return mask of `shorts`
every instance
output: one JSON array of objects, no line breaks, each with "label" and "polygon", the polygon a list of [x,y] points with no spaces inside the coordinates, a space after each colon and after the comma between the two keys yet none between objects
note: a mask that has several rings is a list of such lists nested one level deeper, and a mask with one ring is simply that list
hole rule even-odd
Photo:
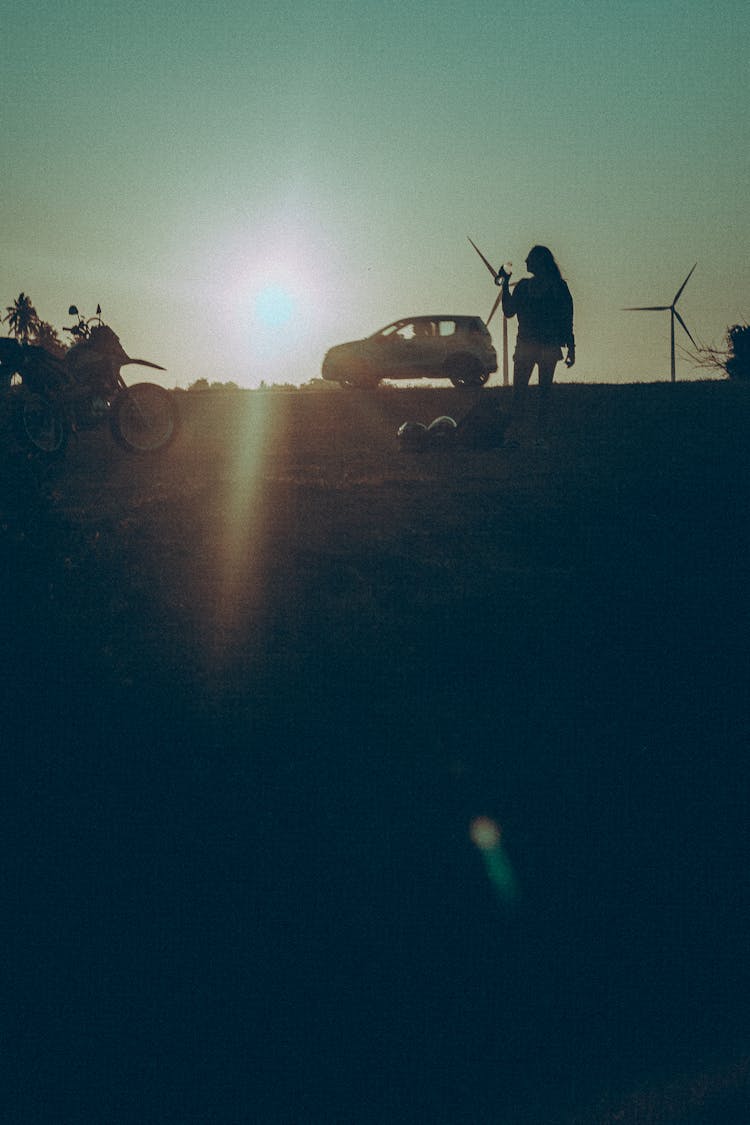
[{"label": "shorts", "polygon": [[514,353],[514,361],[531,364],[532,368],[536,364],[552,366],[563,358],[562,348],[557,344],[549,344],[532,341],[517,341]]}]

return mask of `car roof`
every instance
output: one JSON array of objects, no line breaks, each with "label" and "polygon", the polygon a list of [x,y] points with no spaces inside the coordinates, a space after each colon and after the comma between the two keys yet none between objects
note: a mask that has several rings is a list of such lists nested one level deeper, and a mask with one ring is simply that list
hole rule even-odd
[{"label": "car roof", "polygon": [[441,320],[451,320],[458,323],[463,322],[471,322],[483,319],[477,315],[444,313],[436,314],[422,314],[415,316],[407,317],[403,317],[392,323],[426,320],[430,321]]},{"label": "car roof", "polygon": [[467,325],[486,327],[485,322],[480,315],[436,313],[402,317],[390,322],[382,328],[376,331],[375,335],[388,328],[403,324],[418,322],[430,322],[449,321],[454,322],[459,326],[469,326]]},{"label": "car roof", "polygon": [[423,314],[398,318],[380,327],[370,334],[366,339],[377,337],[388,330],[398,328],[403,325],[418,322],[433,322],[448,321],[455,322],[459,330],[471,328],[474,332],[484,330],[489,336],[489,331],[482,317],[478,315],[441,313]]}]

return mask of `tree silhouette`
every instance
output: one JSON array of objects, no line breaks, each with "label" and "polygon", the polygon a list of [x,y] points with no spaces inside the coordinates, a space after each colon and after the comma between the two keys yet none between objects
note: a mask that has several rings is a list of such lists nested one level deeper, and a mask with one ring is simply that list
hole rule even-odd
[{"label": "tree silhouette", "polygon": [[2,321],[8,324],[10,333],[23,343],[28,343],[30,336],[34,336],[40,322],[38,315],[29,296],[21,292],[12,305],[6,307],[6,315]]},{"label": "tree silhouette", "polygon": [[33,332],[33,342],[52,354],[58,358],[62,358],[66,353],[67,349],[65,345],[61,340],[56,329],[47,321],[39,320]]},{"label": "tree silhouette", "polygon": [[726,339],[726,344],[725,348],[707,347],[701,349],[698,361],[700,366],[724,371],[730,379],[741,381],[750,381],[750,324],[735,324],[727,330]]}]

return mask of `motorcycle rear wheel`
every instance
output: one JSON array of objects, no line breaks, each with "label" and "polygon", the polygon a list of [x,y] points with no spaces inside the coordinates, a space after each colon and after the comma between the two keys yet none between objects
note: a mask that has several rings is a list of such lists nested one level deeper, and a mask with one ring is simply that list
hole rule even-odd
[{"label": "motorcycle rear wheel", "polygon": [[46,459],[53,460],[64,456],[69,436],[69,427],[62,408],[44,395],[32,393],[25,393],[17,405],[15,413],[15,428],[17,437],[21,444],[34,453]]},{"label": "motorcycle rear wheel", "polygon": [[120,391],[112,404],[110,414],[110,429],[114,440],[129,452],[140,453],[150,453],[165,449],[176,438],[179,427],[179,417],[172,394],[164,388],[153,383],[143,382],[125,388]]}]

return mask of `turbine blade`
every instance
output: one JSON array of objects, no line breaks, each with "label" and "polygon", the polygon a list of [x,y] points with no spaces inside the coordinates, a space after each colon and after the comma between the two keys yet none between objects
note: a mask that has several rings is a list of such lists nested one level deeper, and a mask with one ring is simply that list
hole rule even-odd
[{"label": "turbine blade", "polygon": [[467,236],[469,241],[492,275],[493,279],[497,276],[497,272],[485,257],[470,237]]},{"label": "turbine blade", "polygon": [[692,274],[697,266],[697,261],[690,271],[682,284],[678,290],[674,298],[672,305],[674,306],[677,302]]},{"label": "turbine blade", "polygon": [[492,307],[490,314],[485,322],[486,326],[488,326],[494,315],[497,310],[501,300],[502,294],[500,291]]},{"label": "turbine blade", "polygon": [[625,307],[622,311],[669,311],[672,306],[640,306],[638,307]]},{"label": "turbine blade", "polygon": [[699,346],[691,334],[679,312],[675,309],[673,309],[673,314],[680,324],[688,336],[695,347],[699,350]]}]

